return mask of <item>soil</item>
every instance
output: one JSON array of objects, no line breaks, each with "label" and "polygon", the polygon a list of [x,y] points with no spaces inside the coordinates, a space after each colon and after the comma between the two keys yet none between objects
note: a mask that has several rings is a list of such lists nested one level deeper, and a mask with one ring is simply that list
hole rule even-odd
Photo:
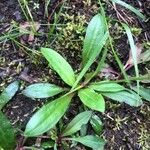
[{"label": "soil", "polygon": [[[80,69],[81,54],[85,32],[85,28],[90,19],[93,15],[97,13],[99,9],[99,5],[96,0],[89,1],[87,0],[82,1],[74,0],[68,0],[64,2],[61,0],[52,0],[48,11],[49,15],[48,17],[44,16],[44,0],[37,1],[31,1],[29,4],[34,20],[40,23],[39,35],[36,35],[34,39],[31,43],[24,41],[23,45],[34,50],[35,51],[31,51],[22,46],[19,46],[14,40],[6,39],[0,42],[0,88],[1,92],[11,81],[20,80],[20,90],[12,100],[7,105],[3,110],[3,111],[9,119],[14,127],[15,127],[19,130],[24,130],[26,124],[35,111],[48,101],[34,101],[22,95],[20,91],[26,86],[35,82],[50,82],[62,86],[66,86],[60,79],[47,65],[47,63],[44,58],[40,55],[39,51],[40,47],[44,46],[53,48],[66,58],[76,72]],[[150,103],[145,102],[142,106],[137,108],[131,107],[125,104],[119,104],[113,101],[106,100],[106,106],[107,106],[105,114],[98,113],[104,124],[103,137],[107,142],[105,149],[108,150],[150,150]],[[111,34],[115,37],[114,44],[119,55],[123,63],[127,61],[129,54],[129,45],[126,37],[123,32],[118,30],[118,25],[112,19],[119,19],[124,22],[125,20],[132,28],[141,29],[141,32],[135,35],[136,42],[144,43],[145,45],[150,39],[150,22],[143,22],[128,10],[116,4],[117,11],[123,16],[124,20],[118,17],[115,10],[110,2],[106,1],[104,5],[108,18],[111,19],[110,23],[113,30],[111,30]],[[0,34],[1,36],[10,32],[15,33],[11,28],[14,24],[18,25],[26,21],[26,19],[20,8],[17,0],[0,0]],[[143,14],[148,17],[150,16],[150,0],[126,0],[124,1],[143,11]],[[50,37],[46,34],[49,30],[47,25],[43,24],[53,23],[54,12],[58,13],[63,3],[64,3],[61,15],[58,21],[58,25]],[[77,108],[81,107],[81,104],[78,100],[78,98],[74,98],[73,103],[67,113],[68,121],[74,117],[78,112]],[[119,71],[117,64],[114,60],[112,53],[110,51],[107,59],[108,63],[114,70]],[[149,64],[140,64],[140,70],[142,74],[146,73]],[[77,24],[77,27],[75,27],[71,30],[67,28],[67,23],[73,25]],[[20,42],[21,37],[17,37],[14,39]],[[129,71],[130,74],[134,73],[132,67]],[[34,8],[35,4],[39,4],[39,8]],[[79,150],[83,148],[75,148]]]}]

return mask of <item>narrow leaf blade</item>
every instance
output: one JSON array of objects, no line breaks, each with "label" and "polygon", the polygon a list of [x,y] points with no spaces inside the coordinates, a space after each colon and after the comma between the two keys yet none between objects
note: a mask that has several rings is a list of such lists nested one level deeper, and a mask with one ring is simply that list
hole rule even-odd
[{"label": "narrow leaf blade", "polygon": [[122,86],[116,83],[107,83],[109,82],[106,83],[102,81],[103,82],[97,82],[93,83],[88,87],[96,91],[103,92],[116,92],[121,91],[126,89]]},{"label": "narrow leaf blade", "polygon": [[138,96],[140,95],[138,95],[132,91],[128,92],[129,91],[121,91],[117,92],[112,92],[114,93],[110,92],[101,92],[101,94],[111,99],[122,103],[123,102],[124,102],[130,105],[130,106],[134,106],[137,107],[141,105],[142,105],[142,101],[140,97]]},{"label": "narrow leaf blade", "polygon": [[136,9],[132,6],[120,0],[111,0],[111,1],[119,4],[120,5],[121,5],[135,13],[135,14],[144,20],[146,19],[146,18],[140,11]]},{"label": "narrow leaf blade", "polygon": [[95,110],[102,112],[106,111],[105,110],[105,102],[102,95],[95,92],[91,89],[90,89],[86,88],[88,89],[83,89],[78,92],[78,97],[79,95],[80,99],[83,103],[83,104],[92,109]]},{"label": "narrow leaf blade", "polygon": [[40,110],[35,113],[29,121],[26,127],[26,129],[24,135],[28,137],[41,135],[43,133],[54,127],[55,125],[60,119],[63,116],[67,109],[72,97],[73,96],[69,95],[67,96],[63,96],[57,99],[52,102],[48,103],[48,104],[43,106]]},{"label": "narrow leaf blade", "polygon": [[8,101],[11,100],[14,95],[15,95],[19,88],[19,83],[20,82],[16,81],[12,83],[8,86],[6,88],[1,94],[0,97],[0,111]]},{"label": "narrow leaf blade", "polygon": [[[137,49],[134,43],[134,40],[130,29],[126,24],[122,23],[122,25],[124,28],[128,37],[129,43],[130,44],[131,52],[133,60],[134,67],[135,69],[136,77],[139,77],[138,62],[137,58],[138,60],[137,54]],[[139,90],[139,81],[137,81],[137,87]]]},{"label": "narrow leaf blade", "polygon": [[69,63],[59,54],[55,51],[51,49],[47,48],[41,48],[41,51],[44,56],[48,61],[51,67],[57,72],[64,82],[71,86],[74,84],[75,80],[75,75],[73,70]]},{"label": "narrow leaf blade", "polygon": [[64,130],[63,132],[63,136],[66,136],[71,135],[76,132],[80,130],[82,126],[83,125],[87,124],[92,114],[92,112],[90,111],[86,111],[84,112],[83,112],[77,115],[67,126]]},{"label": "narrow leaf blade", "polygon": [[5,150],[14,150],[15,144],[16,144],[15,142],[16,138],[15,140],[15,134],[10,122],[9,121],[3,114],[0,110],[0,147],[1,147]]},{"label": "narrow leaf blade", "polygon": [[105,141],[102,139],[98,137],[90,135],[86,135],[88,136],[73,138],[69,138],[69,139],[80,143],[88,147],[95,149],[103,149],[105,144]]},{"label": "narrow leaf blade", "polygon": [[25,88],[22,93],[28,97],[33,98],[46,98],[54,96],[64,91],[63,88],[60,87],[56,85],[47,83],[36,83],[34,84],[33,84]]}]

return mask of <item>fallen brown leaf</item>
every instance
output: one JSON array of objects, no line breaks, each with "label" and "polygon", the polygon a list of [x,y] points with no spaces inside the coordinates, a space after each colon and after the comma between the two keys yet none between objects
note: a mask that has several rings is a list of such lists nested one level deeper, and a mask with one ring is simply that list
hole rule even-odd
[{"label": "fallen brown leaf", "polygon": [[23,33],[28,34],[28,36],[24,35],[21,37],[21,43],[27,43],[25,42],[29,43],[33,41],[34,41],[34,36],[35,34],[33,30],[38,31],[40,27],[40,24],[37,22],[31,23],[33,22],[23,22],[25,23],[21,23],[19,27],[19,32],[25,34]]},{"label": "fallen brown leaf", "polygon": [[121,75],[117,72],[111,67],[107,64],[105,66],[98,75],[100,78],[104,77],[108,79],[116,79]]},{"label": "fallen brown leaf", "polygon": [[24,69],[19,76],[19,80],[20,79],[27,82],[32,83],[37,82],[37,79],[34,78],[28,75],[29,69],[30,68],[25,67]]},{"label": "fallen brown leaf", "polygon": [[[129,58],[126,63],[124,67],[124,68],[126,71],[132,67],[134,65],[133,60],[131,49],[129,53]],[[137,52],[136,50],[137,56],[137,62],[138,64],[140,60],[140,56],[143,48],[142,44],[138,43],[136,44],[136,48]]]}]

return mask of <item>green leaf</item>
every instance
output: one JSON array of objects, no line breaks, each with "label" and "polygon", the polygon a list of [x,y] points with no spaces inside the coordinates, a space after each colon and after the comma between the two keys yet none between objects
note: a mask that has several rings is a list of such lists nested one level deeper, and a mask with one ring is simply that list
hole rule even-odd
[{"label": "green leaf", "polygon": [[11,125],[11,124],[8,119],[4,116],[2,112],[0,110],[0,147],[1,147],[5,150],[14,150],[15,148],[15,143],[16,145],[15,140],[16,142],[14,131]]},{"label": "green leaf", "polygon": [[131,92],[125,91],[121,91],[117,92],[112,92],[114,93],[110,92],[101,92],[101,94],[113,100],[115,100],[122,103],[123,102],[124,102],[130,105],[130,106],[134,106],[137,107],[141,105],[142,105],[142,101],[138,94],[134,93],[136,92],[130,91]]},{"label": "green leaf", "polygon": [[111,0],[111,1],[119,4],[120,5],[121,5],[135,13],[135,14],[144,20],[146,19],[146,18],[140,11],[136,9],[132,6],[120,0]]},{"label": "green leaf", "polygon": [[105,141],[102,139],[98,137],[90,135],[86,135],[88,136],[73,138],[69,138],[69,140],[72,140],[80,143],[86,146],[94,149],[99,149],[97,148],[101,149],[99,148],[103,149],[105,144]]},{"label": "green leaf", "polygon": [[92,114],[92,112],[90,111],[86,111],[84,112],[83,112],[77,115],[67,126],[64,130],[62,135],[65,136],[71,135],[80,130],[82,126],[82,125],[87,124]]},{"label": "green leaf", "polygon": [[106,32],[99,42],[98,46],[99,44],[99,50],[97,51],[93,51],[93,52],[90,58],[85,66],[80,73],[75,82],[72,88],[73,89],[77,86],[79,82],[83,77],[88,70],[91,65],[92,65],[96,58],[100,53],[108,38],[108,34],[109,36],[108,32]]},{"label": "green leaf", "polygon": [[[148,100],[146,101],[150,101],[150,88],[148,88],[140,87],[139,90],[139,95],[141,95],[143,99]],[[137,92],[138,91],[137,87],[133,87],[133,90]]]},{"label": "green leaf", "polygon": [[84,136],[87,135],[88,125],[89,124],[85,124],[81,126],[80,132],[80,136]]},{"label": "green leaf", "polygon": [[98,136],[99,135],[101,134],[103,125],[101,120],[97,115],[93,115],[90,121],[92,127]]},{"label": "green leaf", "polygon": [[60,119],[63,116],[67,109],[72,97],[73,96],[69,95],[67,96],[63,96],[57,99],[52,102],[48,103],[48,104],[43,106],[40,110],[35,113],[29,121],[26,127],[26,129],[24,135],[28,137],[31,137],[40,135],[54,127],[55,125]]},{"label": "green leaf", "polygon": [[114,48],[113,46],[113,42],[114,42],[111,36],[109,36],[110,38],[109,37],[110,41],[110,45],[114,56],[116,61],[117,62],[122,74],[123,74],[124,77],[127,83],[131,86],[131,84],[128,76],[125,70],[124,71],[124,66],[121,61],[117,52]]},{"label": "green leaf", "polygon": [[63,91],[64,91],[63,88],[60,87],[53,84],[45,83],[37,83],[33,84],[25,88],[25,90],[23,90],[23,94],[27,96],[27,97],[36,98],[46,98],[51,97],[58,94]]},{"label": "green leaf", "polygon": [[76,80],[72,88],[72,90],[77,86],[79,82],[83,77],[90,67],[95,60],[96,58],[100,53],[107,40],[109,35],[107,30],[106,29],[106,23],[104,18],[101,14],[97,14],[97,15],[93,17],[93,18],[90,22],[87,29],[85,38],[84,43],[82,57],[83,60],[82,61],[83,68]]},{"label": "green leaf", "polygon": [[83,103],[83,104],[92,109],[95,110],[102,112],[106,111],[105,110],[105,102],[102,95],[95,92],[94,90],[90,89],[86,88],[88,89],[83,89],[79,90],[78,95],[80,98],[80,99]]},{"label": "green leaf", "polygon": [[94,16],[90,22],[86,31],[86,35],[84,40],[83,51],[82,55],[83,65],[85,65],[87,63],[91,56],[94,52],[95,51],[99,51],[100,47],[99,43],[102,37],[103,37],[106,30],[106,25],[104,19],[104,17],[100,14],[98,14]]},{"label": "green leaf", "polygon": [[[122,23],[122,25],[124,28],[128,37],[129,42],[131,50],[131,52],[133,60],[134,67],[135,69],[136,77],[139,77],[138,62],[137,49],[134,43],[134,40],[130,29],[126,24]],[[139,90],[139,82],[137,79],[137,87]]]},{"label": "green leaf", "polygon": [[55,51],[49,48],[41,48],[41,51],[44,56],[48,61],[50,65],[52,68],[53,69],[57,72],[64,82],[71,86],[74,84],[75,80],[75,76],[74,72],[72,68],[66,60],[59,54]]},{"label": "green leaf", "polygon": [[97,82],[93,83],[88,87],[96,91],[105,92],[116,92],[121,91],[126,89],[122,86],[116,83],[107,83],[109,82],[106,83],[102,81],[103,82]]},{"label": "green leaf", "polygon": [[19,87],[19,83],[20,82],[16,81],[12,83],[8,86],[6,88],[1,94],[0,97],[0,110],[4,107],[7,102],[12,99],[12,98],[16,93]]}]

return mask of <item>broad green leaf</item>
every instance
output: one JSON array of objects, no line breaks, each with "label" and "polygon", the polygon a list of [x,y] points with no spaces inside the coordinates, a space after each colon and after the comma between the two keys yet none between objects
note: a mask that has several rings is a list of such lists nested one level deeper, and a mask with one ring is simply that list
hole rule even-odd
[{"label": "broad green leaf", "polygon": [[16,140],[15,138],[15,134],[10,122],[9,121],[3,114],[0,110],[0,147],[1,147],[5,150],[14,150],[15,148],[15,143],[16,145],[15,140]]},{"label": "broad green leaf", "polygon": [[120,91],[118,92],[101,92],[101,94],[113,100],[115,100],[122,103],[123,102],[124,102],[130,105],[130,106],[134,106],[137,107],[141,105],[142,105],[142,101],[138,94],[134,93],[136,92],[130,91],[132,92],[124,91]]},{"label": "broad green leaf", "polygon": [[90,121],[92,127],[96,133],[96,134],[100,135],[101,134],[103,125],[101,120],[97,115],[93,115]]},{"label": "broad green leaf", "polygon": [[19,87],[19,83],[20,82],[16,81],[12,83],[8,86],[6,88],[1,94],[0,97],[0,111],[8,101],[12,99],[12,98],[16,93]]},{"label": "broad green leaf", "polygon": [[135,14],[144,20],[146,19],[144,15],[138,10],[136,9],[132,6],[120,0],[111,0],[111,1],[119,4],[120,5],[121,5],[135,13]]},{"label": "broad green leaf", "polygon": [[93,51],[93,52],[90,58],[83,69],[82,70],[76,80],[74,84],[73,85],[72,89],[73,89],[77,86],[79,82],[83,77],[88,70],[91,65],[92,65],[96,58],[100,53],[107,40],[109,35],[107,31],[101,39],[99,43],[98,42],[99,50],[97,51]]},{"label": "broad green leaf", "polygon": [[116,92],[121,91],[126,89],[122,86],[116,83],[110,83],[108,82],[106,83],[102,81],[103,82],[97,82],[93,83],[88,87],[96,91],[105,92]]},{"label": "broad green leaf", "polygon": [[90,135],[86,135],[88,136],[73,138],[69,138],[69,140],[72,140],[80,143],[88,147],[95,149],[101,149],[99,148],[103,149],[105,144],[105,141],[102,139],[98,137]]},{"label": "broad green leaf", "polygon": [[94,16],[90,22],[86,31],[86,35],[84,41],[83,50],[82,57],[84,67],[85,65],[88,61],[92,55],[94,51],[99,51],[100,47],[99,43],[102,37],[103,37],[106,30],[106,25],[104,19],[104,17],[100,14],[98,14]]},{"label": "broad green leaf", "polygon": [[95,110],[102,112],[106,111],[105,110],[105,102],[102,95],[95,92],[94,90],[90,89],[86,88],[88,89],[83,89],[79,90],[78,95],[80,98],[80,99],[83,103],[83,104],[92,109]]},{"label": "broad green leaf", "polygon": [[41,48],[41,51],[44,56],[48,61],[50,65],[52,68],[53,69],[57,72],[64,82],[71,86],[74,84],[75,80],[75,76],[74,72],[72,68],[66,60],[59,54],[55,51],[49,48]]},{"label": "broad green leaf", "polygon": [[[130,29],[126,24],[122,23],[122,25],[124,28],[128,37],[129,42],[131,50],[132,57],[135,70],[136,76],[137,77],[139,77],[138,62],[137,49],[134,43],[134,40]],[[139,90],[139,82],[137,79],[137,87]]]},{"label": "broad green leaf", "polygon": [[40,135],[54,127],[55,125],[60,119],[63,116],[67,109],[72,97],[73,96],[69,95],[67,96],[63,96],[57,99],[52,102],[51,102],[46,105],[45,105],[35,113],[29,121],[26,127],[24,135],[28,137],[31,137]]},{"label": "broad green leaf", "polygon": [[82,126],[82,125],[87,124],[92,114],[92,112],[90,111],[87,111],[83,112],[77,115],[67,126],[64,130],[62,135],[65,136],[71,135],[76,132],[80,130]]},{"label": "broad green leaf", "polygon": [[[143,99],[148,100],[146,101],[150,101],[150,88],[148,88],[140,87],[139,90],[139,95],[141,95]],[[137,92],[138,91],[137,87],[133,87],[133,90]]]},{"label": "broad green leaf", "polygon": [[33,84],[25,88],[25,90],[23,90],[23,94],[27,96],[27,97],[36,98],[46,98],[51,97],[58,94],[63,91],[63,88],[60,87],[53,84],[45,83],[36,83],[34,84]]}]

